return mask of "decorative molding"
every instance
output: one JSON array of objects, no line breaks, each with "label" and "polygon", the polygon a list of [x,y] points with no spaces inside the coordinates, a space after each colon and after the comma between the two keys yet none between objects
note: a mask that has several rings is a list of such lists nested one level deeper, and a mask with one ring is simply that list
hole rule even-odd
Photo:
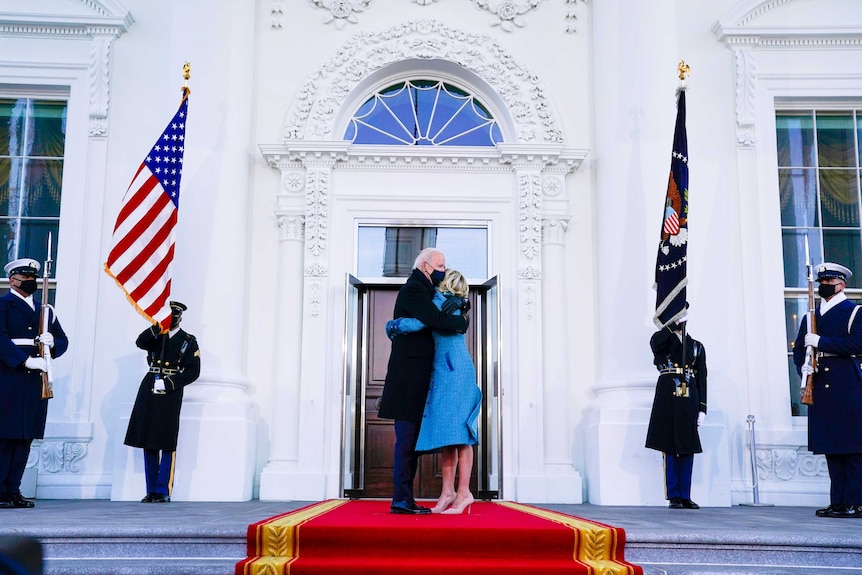
[{"label": "decorative molding", "polygon": [[495,90],[512,115],[517,142],[564,142],[561,125],[548,101],[544,88],[537,75],[516,60],[501,44],[490,37],[450,28],[434,20],[423,20],[401,24],[377,33],[366,32],[358,34],[337,50],[336,54],[309,77],[297,94],[281,131],[284,139],[336,140],[342,136],[334,133],[336,117],[348,98],[369,75],[390,65],[412,59],[427,60],[435,59],[449,61],[474,73]]},{"label": "decorative molding", "polygon": [[537,295],[537,289],[533,282],[529,282],[524,284],[522,291],[521,304],[525,313],[525,317],[527,321],[532,321],[535,319],[538,306],[536,301]]},{"label": "decorative molding", "polygon": [[556,197],[560,195],[564,188],[564,183],[562,178],[555,176],[548,176],[543,179],[543,192],[545,196],[552,197]]},{"label": "decorative molding", "polygon": [[549,218],[542,221],[542,240],[544,245],[564,245],[565,241],[565,233],[568,227],[568,219],[556,218]]},{"label": "decorative molding", "polygon": [[824,455],[814,455],[803,447],[795,447],[791,446],[780,448],[758,448],[756,454],[757,475],[760,480],[767,480],[790,481],[800,478],[828,478],[828,470]]},{"label": "decorative molding", "polygon": [[31,446],[27,464],[28,468],[38,466],[39,473],[78,473],[80,469],[79,462],[87,455],[87,443],[78,441],[43,441]]},{"label": "decorative molding", "polygon": [[306,223],[305,236],[306,247],[314,258],[320,257],[325,251],[327,247],[328,229],[328,192],[330,169],[309,169],[306,178],[306,208],[305,219]]},{"label": "decorative molding", "polygon": [[735,89],[736,105],[736,114],[737,128],[741,130],[750,130],[755,125],[756,119],[756,62],[753,52],[750,48],[732,48],[736,67]]},{"label": "decorative molding", "polygon": [[83,16],[78,13],[55,13],[46,14],[28,13],[0,13],[0,34],[8,35],[67,38],[78,39],[105,35],[118,36],[128,30],[134,20],[129,11],[114,0],[71,0],[81,5],[93,14]]},{"label": "decorative molding", "polygon": [[93,38],[89,68],[90,92],[89,132],[90,136],[104,136],[106,132],[106,126],[110,96],[110,54],[113,41],[116,35],[98,36]]},{"label": "decorative molding", "polygon": [[473,5],[480,9],[497,17],[498,20],[491,25],[499,27],[506,32],[511,32],[517,28],[525,26],[525,22],[522,16],[537,9],[544,0],[470,0]]},{"label": "decorative molding", "polygon": [[286,191],[292,194],[300,194],[305,188],[306,183],[305,181],[305,177],[302,172],[298,171],[282,172],[282,188]]},{"label": "decorative molding", "polygon": [[302,215],[277,215],[277,224],[279,228],[279,241],[300,241],[304,240],[305,226],[305,217]]},{"label": "decorative molding", "polygon": [[315,263],[306,267],[304,271],[304,275],[308,277],[324,277],[328,275],[327,268],[319,263]]},{"label": "decorative molding", "polygon": [[541,279],[541,270],[537,267],[529,265],[519,269],[518,277],[524,279]]},{"label": "decorative molding", "polygon": [[358,22],[356,13],[362,12],[371,5],[372,0],[309,0],[316,7],[328,11],[323,20],[324,25],[334,22],[337,29],[341,30],[347,22],[354,24]]},{"label": "decorative molding", "polygon": [[318,318],[321,312],[321,298],[322,282],[319,280],[314,280],[309,283],[309,296],[308,307],[311,317]]},{"label": "decorative molding", "polygon": [[283,28],[282,20],[284,15],[284,0],[272,0],[271,11],[271,29],[278,30]]},{"label": "decorative molding", "polygon": [[[577,20],[577,4],[578,0],[565,0],[565,7],[566,13],[565,17],[566,27],[566,33],[573,34],[577,32],[576,24]],[[587,0],[580,0],[586,4]]]},{"label": "decorative molding", "polygon": [[437,1],[438,0],[414,0],[412,1],[421,6],[426,6],[431,4]]},{"label": "decorative molding", "polygon": [[541,209],[542,205],[541,190],[541,175],[537,173],[522,174],[518,174],[519,214],[519,241],[522,255],[528,260],[540,260],[541,250],[542,230]]}]

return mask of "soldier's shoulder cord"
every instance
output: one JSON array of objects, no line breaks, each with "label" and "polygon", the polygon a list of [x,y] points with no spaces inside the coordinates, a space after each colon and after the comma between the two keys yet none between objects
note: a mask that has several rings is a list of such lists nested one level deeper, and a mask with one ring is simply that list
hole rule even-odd
[{"label": "soldier's shoulder cord", "polygon": [[180,350],[180,354],[176,362],[178,366],[182,366],[185,357],[187,353],[191,343],[197,339],[192,335],[187,333],[184,341],[181,346]]}]

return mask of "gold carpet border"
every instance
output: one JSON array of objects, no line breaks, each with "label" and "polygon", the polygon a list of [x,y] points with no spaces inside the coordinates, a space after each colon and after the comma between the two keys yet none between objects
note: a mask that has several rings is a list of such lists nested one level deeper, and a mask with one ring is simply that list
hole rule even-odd
[{"label": "gold carpet border", "polygon": [[258,557],[244,566],[244,575],[275,575],[289,572],[289,564],[298,558],[299,529],[305,523],[345,504],[349,500],[327,500],[302,509],[289,513],[256,526],[256,549]]},{"label": "gold carpet border", "polygon": [[613,559],[619,543],[616,530],[607,526],[561,513],[507,501],[494,501],[493,503],[518,511],[532,515],[561,524],[573,530],[575,538],[573,553],[573,560],[584,564],[591,569],[593,573],[605,575],[631,575],[635,572],[632,566],[620,563]]}]

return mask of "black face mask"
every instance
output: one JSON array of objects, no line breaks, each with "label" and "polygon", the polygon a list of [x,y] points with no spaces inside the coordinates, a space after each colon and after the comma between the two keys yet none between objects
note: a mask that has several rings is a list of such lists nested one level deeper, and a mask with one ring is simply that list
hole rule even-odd
[{"label": "black face mask", "polygon": [[181,315],[177,314],[178,315],[172,315],[170,329],[173,329],[179,326],[180,322]]},{"label": "black face mask", "polygon": [[435,287],[439,285],[443,280],[445,276],[445,272],[436,269],[431,272],[430,277],[432,283]]},{"label": "black face mask", "polygon": [[36,292],[38,288],[36,279],[30,279],[26,280],[22,280],[18,288],[27,295],[31,295]]},{"label": "black face mask", "polygon": [[836,292],[836,285],[832,284],[819,284],[818,289],[818,295],[822,298],[831,298]]}]

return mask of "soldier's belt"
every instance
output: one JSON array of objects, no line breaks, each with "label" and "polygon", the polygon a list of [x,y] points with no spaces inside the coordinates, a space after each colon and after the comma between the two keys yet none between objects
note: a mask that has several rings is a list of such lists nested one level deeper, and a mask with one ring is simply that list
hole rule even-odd
[{"label": "soldier's belt", "polygon": [[175,375],[179,372],[177,369],[173,369],[151,366],[150,365],[149,370],[150,373],[166,375]]},{"label": "soldier's belt", "polygon": [[847,355],[835,354],[827,352],[817,352],[817,354],[816,354],[818,358],[831,357],[844,357],[854,359],[858,356],[854,355]]},{"label": "soldier's belt", "polygon": [[658,370],[661,375],[671,374],[676,375],[683,375],[685,372],[689,375],[694,375],[695,371],[691,369],[685,369],[676,367],[678,368],[662,368]]},{"label": "soldier's belt", "polygon": [[37,345],[34,339],[16,338],[10,339],[14,345],[19,346],[33,346]]}]

